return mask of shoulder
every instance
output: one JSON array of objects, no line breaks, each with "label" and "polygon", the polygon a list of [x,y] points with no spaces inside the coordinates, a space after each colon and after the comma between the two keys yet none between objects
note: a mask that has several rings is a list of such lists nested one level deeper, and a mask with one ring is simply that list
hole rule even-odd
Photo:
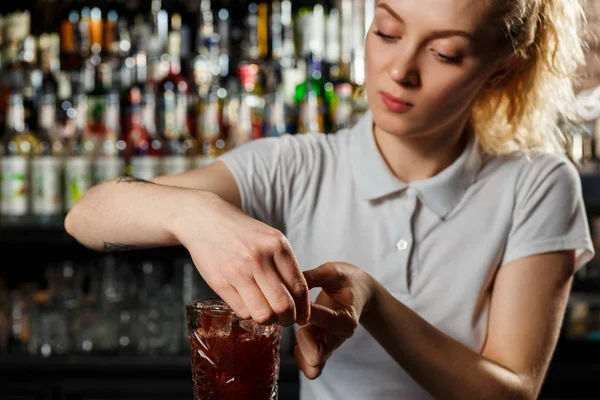
[{"label": "shoulder", "polygon": [[578,169],[565,155],[557,153],[537,152],[527,152],[501,156],[486,157],[484,171],[491,175],[495,175],[500,180],[505,183],[511,183],[518,197],[527,197],[536,192],[545,191],[547,195],[551,191],[564,191],[563,195],[577,195],[581,188],[581,183]]}]

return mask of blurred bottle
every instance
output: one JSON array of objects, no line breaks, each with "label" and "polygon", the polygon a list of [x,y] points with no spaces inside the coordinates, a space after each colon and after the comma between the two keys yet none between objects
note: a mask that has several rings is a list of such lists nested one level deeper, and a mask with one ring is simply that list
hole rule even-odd
[{"label": "blurred bottle", "polygon": [[36,132],[38,128],[37,125],[37,116],[42,85],[42,72],[37,67],[37,56],[38,52],[37,39],[30,35],[23,41],[20,55],[21,63],[21,68],[19,72],[19,80],[18,87],[20,92],[23,96],[24,114],[26,129],[32,132]]},{"label": "blurred bottle", "polygon": [[84,150],[84,138],[87,127],[87,97],[84,93],[79,93],[74,96],[72,116],[74,114],[75,123],[74,131],[70,137],[66,148],[65,171],[65,208],[68,212],[72,207],[92,185],[92,172],[91,163],[89,158]]},{"label": "blurred bottle", "polygon": [[3,154],[0,160],[1,187],[2,200],[0,209],[4,217],[17,217],[26,215],[29,210],[29,190],[30,160],[36,155],[40,154],[40,143],[38,139],[33,133],[26,129],[24,114],[23,96],[19,94],[14,94],[10,96],[7,118],[6,131],[3,138]]},{"label": "blurred bottle", "polygon": [[58,34],[43,34],[39,39],[40,61],[42,77],[41,88],[42,95],[52,95],[56,96],[58,92],[58,77],[60,73],[60,63],[59,54],[60,38]]},{"label": "blurred bottle", "polygon": [[324,79],[323,74],[322,61],[318,58],[313,56],[309,56],[307,62],[307,80],[296,87],[295,100],[297,111],[297,133],[331,133],[331,126],[329,116],[329,110],[331,106],[333,98],[333,85]]},{"label": "blurred bottle", "polygon": [[78,12],[74,10],[71,10],[64,16],[60,26],[60,61],[61,69],[68,72],[79,71],[82,65],[82,59],[79,53],[77,39],[79,36],[79,30],[80,16]]},{"label": "blurred bottle", "polygon": [[144,123],[142,112],[142,93],[140,89],[134,87],[129,92],[129,113],[125,130],[126,151],[125,156],[129,162],[131,175],[145,180],[149,180],[157,176],[160,172],[160,159],[153,153],[152,144],[152,139],[148,132]]},{"label": "blurred bottle", "polygon": [[109,93],[106,98],[106,108],[103,115],[100,112],[93,115],[98,118],[91,127],[95,130],[97,150],[95,154],[94,165],[94,183],[101,183],[118,177],[124,175],[124,161],[121,156],[126,147],[125,143],[121,138],[120,115],[120,105],[118,93]]},{"label": "blurred bottle", "polygon": [[108,64],[100,64],[95,70],[95,77],[92,91],[87,92],[87,122],[88,126],[85,131],[83,152],[93,160],[97,158],[102,150],[102,142],[107,132],[106,119],[107,103],[112,87],[112,70]]},{"label": "blurred bottle", "polygon": [[181,26],[181,17],[175,13],[172,17],[172,30],[169,34],[168,41],[168,49],[170,64],[169,74],[158,84],[157,93],[158,131],[164,146],[163,173],[168,174],[175,174],[183,172],[189,169],[189,157],[197,151],[196,140],[190,136],[187,126],[187,102],[188,84],[181,74],[181,62],[180,58],[181,46],[181,38],[179,30]]},{"label": "blurred bottle", "polygon": [[276,86],[275,92],[269,95],[267,103],[266,129],[265,136],[270,137],[277,137],[287,133],[288,121],[291,118],[289,109],[286,103],[284,85],[280,74],[276,74],[275,78]]},{"label": "blurred bottle", "polygon": [[[213,76],[213,84],[209,93],[204,99],[201,99],[198,108],[198,141],[202,150],[200,157],[214,159],[225,151],[225,138],[221,129],[221,103],[220,94],[226,90],[220,87],[219,82],[219,75]],[[196,165],[203,164],[197,160]],[[206,159],[206,163],[210,162]]]},{"label": "blurred bottle", "polygon": [[42,97],[39,113],[39,122],[38,139],[40,143],[40,153],[33,158],[32,165],[32,171],[31,194],[33,198],[32,205],[33,214],[37,216],[53,216],[61,214],[63,209],[61,183],[62,161],[63,151],[62,144],[56,134],[55,125],[56,106],[54,94],[47,94]]}]

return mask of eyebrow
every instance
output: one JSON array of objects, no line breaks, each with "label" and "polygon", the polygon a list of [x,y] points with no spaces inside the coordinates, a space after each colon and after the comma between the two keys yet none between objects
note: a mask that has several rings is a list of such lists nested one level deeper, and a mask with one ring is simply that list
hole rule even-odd
[{"label": "eyebrow", "polygon": [[[432,36],[435,38],[447,37],[452,36],[461,36],[473,41],[476,39],[470,34],[464,31],[458,30],[439,30],[434,32],[433,32]],[[381,8],[385,10],[393,17],[400,22],[404,24],[405,23],[402,17],[396,12],[387,4],[378,1],[377,8]]]}]

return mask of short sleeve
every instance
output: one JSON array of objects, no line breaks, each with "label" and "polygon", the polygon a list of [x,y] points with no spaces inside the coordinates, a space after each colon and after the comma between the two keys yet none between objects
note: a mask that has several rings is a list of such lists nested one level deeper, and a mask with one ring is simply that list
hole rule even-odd
[{"label": "short sleeve", "polygon": [[286,213],[293,206],[294,196],[302,193],[309,179],[308,154],[314,153],[318,143],[311,135],[304,135],[300,137],[287,134],[280,137],[259,139],[241,146],[223,155],[219,159],[229,167],[237,183],[241,196],[241,202],[242,210],[250,216],[285,232]]},{"label": "short sleeve", "polygon": [[567,160],[554,155],[541,155],[529,161],[525,171],[518,179],[512,225],[507,242],[502,264],[521,258],[538,254],[566,250],[576,250],[576,271],[587,263],[594,255],[594,250],[590,235],[578,170]]}]

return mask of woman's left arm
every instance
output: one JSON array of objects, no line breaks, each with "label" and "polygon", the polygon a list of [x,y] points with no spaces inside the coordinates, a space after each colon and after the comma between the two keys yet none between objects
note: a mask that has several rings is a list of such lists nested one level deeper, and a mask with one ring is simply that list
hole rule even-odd
[{"label": "woman's left arm", "polygon": [[536,399],[538,395],[559,335],[571,286],[575,259],[574,250],[532,256],[511,262],[499,268],[493,288],[489,313],[487,341],[480,355],[438,330],[396,299],[377,282],[374,286],[374,295],[368,311],[363,314],[360,322],[400,365],[422,386],[436,398],[453,399]]},{"label": "woman's left arm", "polygon": [[451,399],[536,399],[538,395],[559,335],[571,286],[575,260],[574,251],[562,251],[526,257],[507,263],[499,269],[493,286],[489,314],[487,339],[482,353],[478,354],[433,326],[395,298],[380,284],[356,267],[346,264],[328,264],[305,274],[310,287],[323,287],[322,291],[314,305],[309,325],[298,331],[298,347],[296,351],[299,366],[310,379],[318,377],[329,355],[347,338],[353,334],[356,327],[350,321],[360,316],[360,322],[399,364],[424,388],[436,398]]}]

